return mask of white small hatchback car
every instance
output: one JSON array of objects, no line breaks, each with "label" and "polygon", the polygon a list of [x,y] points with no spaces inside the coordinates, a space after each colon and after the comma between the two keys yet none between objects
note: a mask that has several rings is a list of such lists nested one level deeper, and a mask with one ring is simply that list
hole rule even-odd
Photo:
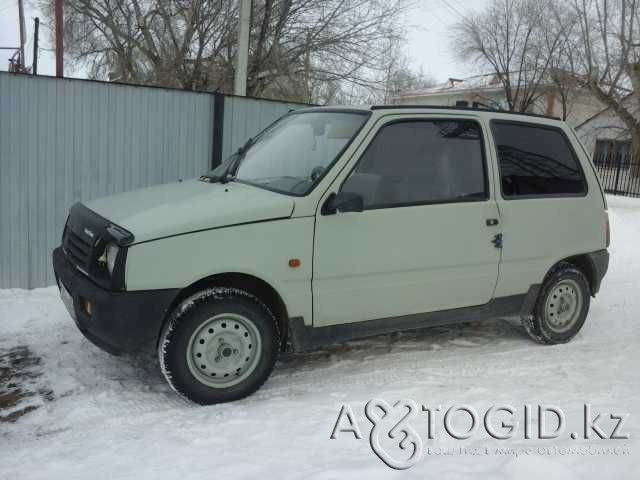
[{"label": "white small hatchback car", "polygon": [[572,130],[559,120],[536,116],[457,108],[380,106],[363,108],[312,108],[289,113],[252,139],[216,169],[200,178],[121,194],[73,206],[53,262],[61,294],[81,332],[91,341],[111,353],[138,351],[148,346],[156,347],[164,376],[177,392],[198,403],[209,404],[240,399],[258,389],[271,373],[279,351],[299,351],[360,337],[427,326],[500,317],[520,317],[528,334],[541,343],[566,343],[580,331],[608,265],[609,230],[605,199],[593,166]]}]

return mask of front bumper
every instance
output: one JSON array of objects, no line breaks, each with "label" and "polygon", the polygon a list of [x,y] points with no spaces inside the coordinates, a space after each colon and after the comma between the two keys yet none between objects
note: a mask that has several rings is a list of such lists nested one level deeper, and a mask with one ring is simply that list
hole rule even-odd
[{"label": "front bumper", "polygon": [[[178,289],[139,291],[130,292],[105,290],[94,283],[86,276],[75,268],[65,255],[61,248],[56,248],[53,252],[53,266],[57,282],[63,284],[71,296],[74,321],[85,337],[102,349],[114,355],[139,351],[154,347],[167,312],[171,304],[178,294]],[[88,301],[91,305],[90,314],[86,306]]]}]

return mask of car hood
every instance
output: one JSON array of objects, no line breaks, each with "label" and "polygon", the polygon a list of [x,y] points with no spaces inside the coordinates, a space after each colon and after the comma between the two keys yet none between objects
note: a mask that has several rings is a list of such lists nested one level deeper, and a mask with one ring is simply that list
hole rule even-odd
[{"label": "car hood", "polygon": [[287,196],[248,185],[233,182],[225,184],[189,180],[156,186],[110,196],[86,202],[87,207],[111,222],[130,231],[134,236],[134,243],[190,232],[233,225],[290,217],[294,207],[294,200]]}]

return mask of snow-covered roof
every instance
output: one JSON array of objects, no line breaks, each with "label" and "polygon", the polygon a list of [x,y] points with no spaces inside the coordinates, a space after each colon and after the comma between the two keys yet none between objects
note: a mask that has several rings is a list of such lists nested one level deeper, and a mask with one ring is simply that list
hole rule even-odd
[{"label": "snow-covered roof", "polygon": [[[474,92],[484,92],[499,91],[503,89],[502,83],[498,74],[492,73],[473,76],[465,78],[450,78],[445,82],[436,86],[423,89],[401,92],[395,96],[397,98],[437,96],[457,93]],[[512,72],[509,74],[511,84],[514,85],[526,83],[527,80],[524,72],[521,78],[517,78],[521,75],[517,72]]]},{"label": "snow-covered roof", "polygon": [[409,97],[432,96],[455,93],[461,93],[469,91],[501,89],[502,86],[498,77],[496,74],[483,74],[460,79],[461,78],[449,78],[446,82],[432,87],[399,93],[396,97]]}]

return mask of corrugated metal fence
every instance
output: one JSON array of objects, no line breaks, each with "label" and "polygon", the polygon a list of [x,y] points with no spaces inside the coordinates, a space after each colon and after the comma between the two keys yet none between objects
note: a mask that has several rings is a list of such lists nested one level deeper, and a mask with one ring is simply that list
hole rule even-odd
[{"label": "corrugated metal fence", "polygon": [[224,134],[222,144],[222,158],[226,158],[245,143],[249,137],[253,136],[282,115],[286,114],[289,110],[302,108],[300,104],[274,102],[269,100],[249,99],[229,96],[224,99]]},{"label": "corrugated metal fence", "polygon": [[288,111],[302,105],[271,101],[165,89],[66,79],[9,74],[0,71],[0,288],[30,288],[53,284],[50,253],[59,242],[68,209],[73,203],[133,189],[199,175],[243,144],[248,138]]}]

